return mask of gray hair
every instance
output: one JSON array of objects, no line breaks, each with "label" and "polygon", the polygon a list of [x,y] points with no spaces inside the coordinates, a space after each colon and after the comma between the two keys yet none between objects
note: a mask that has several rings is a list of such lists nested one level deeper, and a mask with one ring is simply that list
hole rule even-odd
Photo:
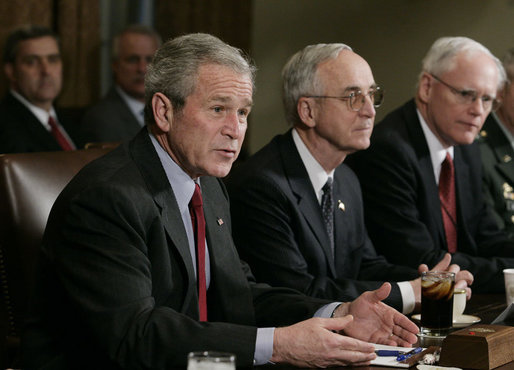
[{"label": "gray hair", "polygon": [[502,87],[506,80],[506,74],[501,62],[483,45],[467,37],[443,37],[436,40],[429,50],[422,62],[422,70],[419,76],[418,84],[424,72],[439,76],[443,73],[452,70],[455,66],[455,57],[459,54],[463,53],[469,57],[476,53],[481,52],[487,54],[492,58],[496,65],[498,72],[499,79],[498,84],[498,90]]},{"label": "gray hair", "polygon": [[194,33],[167,40],[156,53],[145,76],[145,119],[148,126],[154,122],[152,107],[152,98],[157,91],[163,93],[172,103],[174,112],[179,113],[185,104],[186,99],[195,89],[199,67],[206,64],[214,64],[228,67],[237,73],[249,76],[253,87],[255,78],[256,68],[248,58],[241,50],[227,44],[216,37],[205,33]]},{"label": "gray hair", "polygon": [[126,34],[137,34],[150,37],[154,39],[158,48],[162,43],[162,39],[160,35],[152,28],[144,25],[136,24],[131,24],[126,27],[114,36],[112,40],[111,51],[111,60],[114,61],[118,59],[120,50],[119,46],[121,37]]},{"label": "gray hair", "polygon": [[332,43],[330,44],[322,44],[310,45],[299,51],[292,56],[285,65],[282,71],[282,94],[284,109],[287,122],[293,125],[301,122],[297,109],[298,100],[303,96],[308,95],[319,95],[324,93],[320,90],[324,87],[318,77],[317,70],[318,65],[326,60],[335,59],[342,50],[353,50],[348,46],[341,43]]}]

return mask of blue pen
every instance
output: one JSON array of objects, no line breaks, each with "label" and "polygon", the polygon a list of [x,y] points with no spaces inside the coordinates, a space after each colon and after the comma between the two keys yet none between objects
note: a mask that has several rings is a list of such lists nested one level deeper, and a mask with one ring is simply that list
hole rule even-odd
[{"label": "blue pen", "polygon": [[406,353],[396,350],[377,350],[374,352],[378,355],[376,356],[385,357],[389,357],[387,356],[393,357],[398,356],[401,354]]},{"label": "blue pen", "polygon": [[423,349],[422,347],[418,347],[404,354],[400,354],[396,359],[396,361],[400,362],[405,360],[411,357],[416,354],[421,352]]}]

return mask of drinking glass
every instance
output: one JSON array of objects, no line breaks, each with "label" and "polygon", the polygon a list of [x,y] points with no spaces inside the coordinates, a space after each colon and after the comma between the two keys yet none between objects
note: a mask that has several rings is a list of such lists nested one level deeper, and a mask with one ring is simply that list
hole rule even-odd
[{"label": "drinking glass", "polygon": [[235,370],[235,355],[230,353],[219,352],[211,351],[203,351],[199,352],[190,352],[188,355],[188,363],[187,370]]},{"label": "drinking glass", "polygon": [[509,268],[511,269],[505,269],[503,270],[505,282],[506,299],[507,305],[509,305],[514,302],[514,268]]},{"label": "drinking glass", "polygon": [[449,333],[453,323],[453,299],[455,280],[455,274],[450,272],[432,271],[422,272],[421,281],[422,290],[421,307],[421,335],[443,337]]}]

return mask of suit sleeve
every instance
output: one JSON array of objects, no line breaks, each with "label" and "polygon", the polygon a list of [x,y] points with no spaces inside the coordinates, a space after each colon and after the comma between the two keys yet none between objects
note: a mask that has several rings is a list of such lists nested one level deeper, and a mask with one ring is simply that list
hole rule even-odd
[{"label": "suit sleeve", "polygon": [[[63,212],[62,216],[49,222],[50,226],[45,236],[44,247],[54,271],[58,271],[58,280],[72,309],[64,311],[60,317],[54,319],[74,327],[74,332],[80,332],[80,340],[73,340],[73,346],[91,348],[91,343],[122,368],[141,368],[164,369],[185,365],[188,352],[197,349],[208,349],[236,353],[238,365],[252,365],[257,327],[220,322],[204,323],[196,321],[180,309],[187,283],[180,262],[173,263],[171,271],[164,267],[172,259],[180,259],[172,247],[153,247],[158,244],[167,245],[166,237],[159,243],[162,225],[152,200],[139,192],[128,192],[120,193],[119,188],[103,186],[96,189],[90,189],[74,197],[70,206],[55,212]],[[168,272],[159,274],[159,270]]]}]

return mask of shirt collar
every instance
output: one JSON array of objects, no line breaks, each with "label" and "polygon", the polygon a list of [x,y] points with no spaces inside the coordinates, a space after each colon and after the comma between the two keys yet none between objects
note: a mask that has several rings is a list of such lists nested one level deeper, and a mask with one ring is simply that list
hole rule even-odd
[{"label": "shirt collar", "polygon": [[117,91],[122,98],[125,102],[141,126],[142,128],[144,125],[144,115],[140,113],[143,112],[145,104],[127,94],[120,86],[116,85],[115,87]]},{"label": "shirt collar", "polygon": [[150,133],[148,133],[166,174],[167,179],[171,186],[179,207],[180,213],[189,212],[189,203],[193,195],[195,187],[195,181],[186,173],[181,168],[160,145],[155,137]]},{"label": "shirt collar", "polygon": [[302,140],[295,128],[293,128],[292,133],[293,140],[298,151],[302,161],[306,169],[310,180],[313,187],[319,203],[321,204],[321,200],[323,192],[322,188],[325,184],[328,178],[329,177],[333,177],[334,171],[333,169],[330,173],[327,173],[319,163],[313,156],[308,149]]},{"label": "shirt collar", "polygon": [[435,178],[437,184],[438,182],[441,169],[442,162],[444,161],[447,151],[453,160],[454,157],[454,147],[452,146],[446,149],[443,146],[435,135],[429,127],[420,112],[417,108],[417,113],[429,150]]},{"label": "shirt collar", "polygon": [[14,97],[22,103],[25,107],[31,111],[31,112],[49,132],[51,128],[48,123],[48,119],[50,115],[58,122],[57,116],[55,110],[53,106],[51,107],[49,112],[31,103],[24,97],[13,89],[11,89],[10,92]]}]

